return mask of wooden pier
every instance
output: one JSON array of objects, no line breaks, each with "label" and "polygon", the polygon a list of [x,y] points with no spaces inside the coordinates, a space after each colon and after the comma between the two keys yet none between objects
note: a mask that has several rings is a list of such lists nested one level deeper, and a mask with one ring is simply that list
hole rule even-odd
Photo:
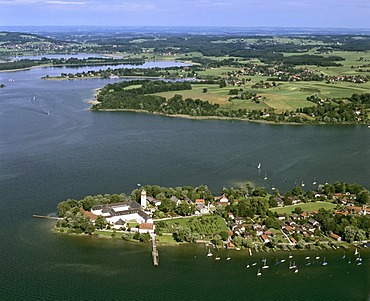
[{"label": "wooden pier", "polygon": [[33,214],[32,217],[37,218],[51,219],[56,220],[61,220],[62,218],[50,216],[46,216]]},{"label": "wooden pier", "polygon": [[156,244],[155,234],[154,234],[151,236],[152,240],[152,254],[153,262],[154,266],[158,266],[159,264],[159,255]]}]

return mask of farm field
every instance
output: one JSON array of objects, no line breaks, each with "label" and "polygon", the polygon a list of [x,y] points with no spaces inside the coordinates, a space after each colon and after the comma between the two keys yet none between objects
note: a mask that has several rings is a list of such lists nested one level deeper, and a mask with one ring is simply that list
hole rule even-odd
[{"label": "farm field", "polygon": [[[359,94],[366,93],[370,90],[370,83],[366,83],[360,84],[344,82],[327,84],[323,82],[280,82],[280,86],[264,89],[252,89],[251,87],[256,81],[252,79],[252,82],[238,87],[244,91],[253,92],[262,97],[259,103],[248,100],[235,99],[229,102],[230,95],[228,95],[230,89],[237,88],[233,86],[227,86],[220,89],[218,85],[212,84],[200,84],[192,85],[192,90],[156,93],[168,99],[172,97],[176,94],[182,95],[184,99],[189,98],[203,100],[218,104],[224,108],[235,109],[261,110],[271,108],[275,110],[279,113],[283,112],[287,110],[291,111],[300,108],[315,106],[315,104],[305,99],[309,96],[316,95],[321,98],[340,98],[349,97],[355,93]],[[203,89],[207,89],[207,93],[203,93]]]},{"label": "farm field", "polygon": [[177,227],[188,228],[193,232],[196,232],[202,235],[210,235],[224,231],[228,231],[228,228],[221,216],[215,215],[205,215],[207,216],[184,218],[176,218],[168,220],[162,221],[155,221],[155,224],[160,226],[163,233],[164,232],[170,233],[174,232]]}]

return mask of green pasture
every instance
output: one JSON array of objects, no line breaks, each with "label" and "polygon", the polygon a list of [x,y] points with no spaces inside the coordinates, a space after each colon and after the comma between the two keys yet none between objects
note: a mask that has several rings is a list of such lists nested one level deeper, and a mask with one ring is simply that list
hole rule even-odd
[{"label": "green pasture", "polygon": [[272,212],[276,212],[279,214],[283,213],[290,214],[296,209],[294,208],[300,207],[303,211],[304,212],[311,212],[315,210],[319,210],[320,208],[324,208],[325,210],[329,210],[334,209],[335,205],[335,204],[329,202],[325,202],[319,201],[318,202],[310,203],[299,204],[282,207],[269,208]]},{"label": "green pasture", "polygon": [[[252,89],[251,86],[258,81],[253,78],[252,83],[248,82],[242,87],[229,86],[222,88],[215,84],[198,84],[192,85],[192,90],[162,92],[156,94],[167,98],[171,98],[176,94],[182,95],[184,99],[189,98],[203,100],[218,104],[224,108],[229,109],[237,109],[260,110],[272,108],[278,113],[288,110],[293,111],[300,108],[317,105],[306,100],[308,96],[315,95],[321,98],[342,98],[349,97],[355,93],[360,94],[369,92],[370,88],[370,83],[359,84],[344,82],[338,82],[329,84],[322,82],[280,82],[280,86],[264,89]],[[257,96],[261,96],[260,103],[253,102],[250,100],[235,99],[229,102],[230,95],[228,95],[230,89],[234,89],[239,87],[244,91],[255,92]],[[207,92],[203,93],[203,88],[207,88]]]}]

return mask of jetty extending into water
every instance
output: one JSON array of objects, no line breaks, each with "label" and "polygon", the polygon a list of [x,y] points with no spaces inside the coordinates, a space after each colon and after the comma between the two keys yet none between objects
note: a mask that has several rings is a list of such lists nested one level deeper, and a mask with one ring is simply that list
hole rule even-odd
[{"label": "jetty extending into water", "polygon": [[55,220],[59,220],[63,219],[63,218],[52,216],[46,216],[33,214],[32,217],[37,218],[51,219]]},{"label": "jetty extending into water", "polygon": [[152,252],[153,262],[154,266],[158,266],[159,264],[159,255],[156,244],[155,234],[154,234],[151,236],[152,240]]}]

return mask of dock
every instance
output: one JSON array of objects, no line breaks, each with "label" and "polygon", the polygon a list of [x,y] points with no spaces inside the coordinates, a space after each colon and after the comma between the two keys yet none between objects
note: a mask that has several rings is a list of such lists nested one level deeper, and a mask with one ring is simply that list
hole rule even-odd
[{"label": "dock", "polygon": [[152,240],[152,254],[153,262],[154,266],[158,266],[159,264],[159,255],[156,244],[155,234],[154,234],[151,236]]},{"label": "dock", "polygon": [[51,219],[55,220],[59,220],[63,219],[59,217],[48,216],[38,215],[34,214],[33,216],[32,214],[32,217],[37,218]]}]

